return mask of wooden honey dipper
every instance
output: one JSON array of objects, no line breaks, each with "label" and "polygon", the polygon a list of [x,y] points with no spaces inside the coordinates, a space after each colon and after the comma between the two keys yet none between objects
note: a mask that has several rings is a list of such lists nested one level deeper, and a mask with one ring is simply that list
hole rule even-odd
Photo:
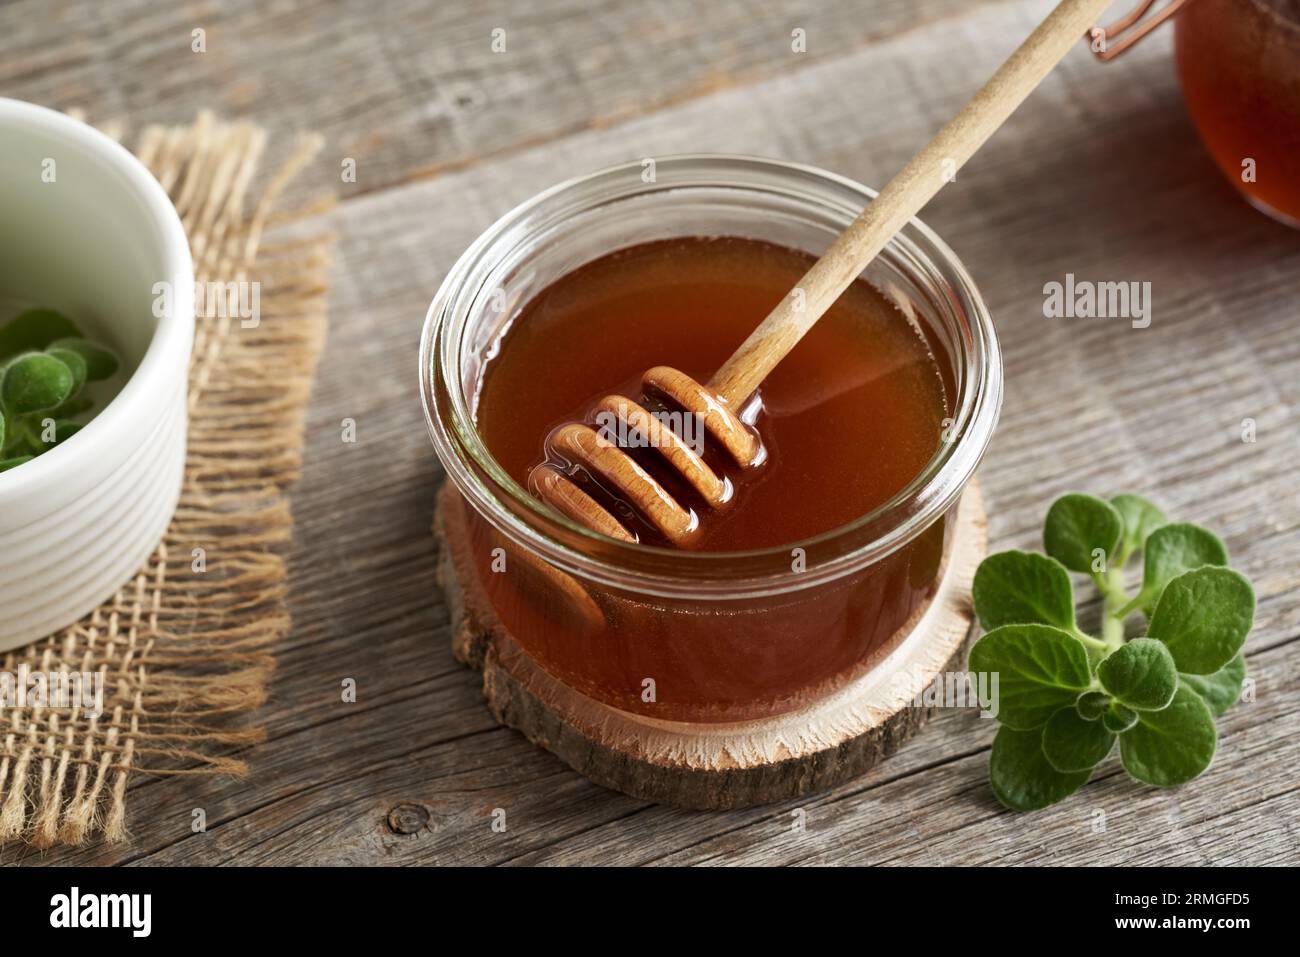
[{"label": "wooden honey dipper", "polygon": [[[670,401],[701,424],[707,433],[743,468],[762,461],[762,443],[736,413],[761,383],[912,216],[918,212],[1001,125],[1095,21],[1111,0],[1063,0],[1011,55],[978,92],[883,189],[705,385],[673,368],[658,365],[646,372],[641,382],[645,395]],[[548,449],[571,465],[580,466],[633,507],[673,545],[688,547],[699,528],[695,511],[683,505],[639,463],[589,424],[574,422],[556,428],[548,438]],[[595,415],[616,420],[631,434],[637,434],[675,469],[709,506],[717,508],[731,495],[731,488],[684,439],[632,398],[611,394],[596,404]],[[536,496],[579,524],[618,540],[637,540],[617,516],[576,485],[561,467],[548,460],[531,470],[528,485]]]}]

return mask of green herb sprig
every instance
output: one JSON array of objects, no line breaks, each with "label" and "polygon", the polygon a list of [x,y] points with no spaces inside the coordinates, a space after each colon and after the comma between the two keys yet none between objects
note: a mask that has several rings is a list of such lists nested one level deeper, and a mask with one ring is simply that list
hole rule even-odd
[{"label": "green herb sprig", "polygon": [[120,363],[111,351],[86,339],[76,325],[64,315],[49,309],[30,309],[21,313],[0,330],[0,472],[17,467],[70,438],[84,426],[75,418],[93,408],[93,402],[82,393],[87,383],[108,379],[116,373]]},{"label": "green herb sprig", "polygon": [[[997,715],[1001,724],[991,750],[990,781],[997,799],[1014,810],[1035,810],[1060,801],[1081,787],[1118,741],[1123,767],[1140,782],[1161,787],[1178,786],[1200,775],[1211,764],[1217,745],[1215,719],[1239,699],[1247,670],[1241,649],[1254,621],[1255,595],[1249,580],[1229,567],[1226,547],[1214,533],[1188,523],[1170,523],[1158,507],[1136,495],[1121,495],[1109,501],[1085,494],[1067,494],[1048,510],[1043,535],[1046,555],[1013,550],[991,555],[978,567],[973,584],[974,609],[987,634],[971,648],[970,670],[999,676]],[[1070,571],[1089,575],[1104,599],[1100,635],[1087,634],[1078,626]],[[1123,582],[1126,563],[1143,554],[1143,582],[1134,596],[1126,593]],[[1139,612],[1146,616],[1146,635],[1125,639],[1125,620]]]}]

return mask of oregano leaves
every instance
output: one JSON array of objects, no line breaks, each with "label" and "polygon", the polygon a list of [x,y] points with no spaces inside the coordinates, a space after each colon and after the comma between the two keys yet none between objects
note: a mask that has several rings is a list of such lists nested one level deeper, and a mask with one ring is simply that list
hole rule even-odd
[{"label": "oregano leaves", "polygon": [[1008,551],[989,556],[980,564],[974,577],[972,589],[981,624],[988,631],[1005,624],[1036,623],[1052,625],[1069,631],[1074,628],[1075,616],[1072,586],[1066,568],[1056,560],[1043,555],[1016,551]]},{"label": "oregano leaves", "polygon": [[1226,566],[1228,562],[1226,547],[1214,533],[1189,523],[1168,524],[1151,533],[1146,544],[1142,588],[1134,603],[1146,611],[1151,610],[1165,588],[1172,579],[1185,572],[1205,566]]},{"label": "oregano leaves", "polygon": [[0,329],[0,364],[8,357],[27,352],[39,352],[60,339],[71,338],[81,339],[82,334],[72,321],[54,310],[34,308],[25,310]]},{"label": "oregano leaves", "polygon": [[1168,647],[1179,672],[1198,675],[1212,674],[1222,668],[1237,655],[1253,623],[1255,596],[1250,582],[1237,572],[1227,568],[1205,567],[1183,573],[1168,583],[1155,606],[1148,627],[1148,634]]},{"label": "oregano leaves", "polygon": [[1086,573],[1096,573],[1104,571],[1124,531],[1122,516],[1112,504],[1094,496],[1076,493],[1072,493],[1059,498],[1049,509],[1044,526],[1043,538],[1045,551],[1069,570]]},{"label": "oregano leaves", "polygon": [[1043,751],[1040,731],[1018,731],[1004,725],[999,730],[993,744],[990,760],[990,782],[995,795],[1004,805],[1019,810],[1036,810],[1057,802],[1067,797],[1087,781],[1090,771],[1064,773],[1056,770],[1048,761]]},{"label": "oregano leaves", "polygon": [[[972,588],[975,611],[987,634],[971,648],[971,671],[998,675],[996,715],[1001,724],[990,758],[990,783],[1000,802],[1016,810],[1035,810],[1070,796],[1118,745],[1122,763],[1133,778],[1158,787],[1178,786],[1200,775],[1212,762],[1217,742],[1214,720],[1239,698],[1246,674],[1241,648],[1253,622],[1255,596],[1248,579],[1229,568],[1226,548],[1214,533],[1187,523],[1170,523],[1161,509],[1138,495],[1119,495],[1110,500],[1077,493],[1060,497],[1048,511],[1042,535],[1047,556],[1011,550],[990,556],[977,569]],[[1069,570],[1089,575],[1106,598],[1101,638],[1079,630]],[[1123,565],[1140,553],[1143,564],[1142,587],[1134,597],[1122,593]],[[1124,619],[1139,610],[1150,613],[1145,636],[1124,639]]]},{"label": "oregano leaves", "polygon": [[1122,555],[1129,555],[1143,550],[1147,540],[1154,531],[1168,523],[1166,516],[1158,507],[1140,496],[1129,494],[1121,494],[1112,498],[1110,502],[1120,515],[1123,527]]},{"label": "oregano leaves", "polygon": [[1057,710],[1073,706],[1080,694],[1090,687],[1091,677],[1086,649],[1075,637],[1059,629],[1039,624],[1005,625],[989,633],[971,649],[970,669],[978,673],[999,673],[998,719],[1009,727],[1025,730],[1041,727]]},{"label": "oregano leaves", "polygon": [[1125,769],[1135,778],[1145,783],[1161,787],[1177,786],[1198,777],[1211,763],[1217,744],[1217,734],[1212,713],[1202,698],[1189,687],[1180,686],[1170,705],[1158,711],[1138,712],[1136,723],[1121,736],[1121,755]]},{"label": "oregano leaves", "polygon": [[18,357],[7,365],[0,387],[0,404],[9,416],[18,417],[55,409],[72,395],[75,382],[74,372],[56,357],[43,353],[29,353]]},{"label": "oregano leaves", "polygon": [[120,363],[112,352],[83,338],[74,322],[50,309],[28,309],[0,328],[0,473],[17,467],[72,437],[85,424],[74,419],[92,408],[94,403],[82,392],[87,383],[105,380],[116,374]]},{"label": "oregano leaves", "polygon": [[1240,698],[1246,674],[1245,658],[1239,653],[1222,668],[1210,675],[1200,675],[1180,674],[1180,682],[1199,694],[1216,717],[1224,713]]},{"label": "oregano leaves", "polygon": [[1105,691],[1121,704],[1133,710],[1160,710],[1167,707],[1172,701],[1178,686],[1178,673],[1172,656],[1164,644],[1150,638],[1137,638],[1121,646],[1098,664],[1097,675]]},{"label": "oregano leaves", "polygon": [[1109,754],[1115,742],[1115,735],[1100,721],[1083,719],[1074,707],[1067,706],[1054,713],[1044,727],[1042,733],[1042,750],[1048,762],[1056,770],[1062,772],[1088,772]]}]

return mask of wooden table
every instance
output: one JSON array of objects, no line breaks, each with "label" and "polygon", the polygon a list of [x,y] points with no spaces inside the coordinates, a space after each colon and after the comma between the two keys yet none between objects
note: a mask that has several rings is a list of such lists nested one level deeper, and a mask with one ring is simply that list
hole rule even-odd
[{"label": "wooden table", "polygon": [[[1295,409],[1300,400],[1300,235],[1250,210],[1211,167],[1182,109],[1165,28],[1120,61],[1102,67],[1080,46],[924,215],[963,258],[991,306],[1006,353],[1007,393],[1000,429],[981,471],[995,548],[1036,546],[1044,507],[1063,490],[1146,493],[1173,515],[1218,529],[1260,594],[1257,621],[1246,650],[1257,694],[1219,721],[1221,748],[1208,775],[1168,793],[1130,782],[1113,757],[1075,797],[1038,815],[1012,815],[995,802],[985,781],[992,724],[967,711],[945,710],[897,755],[849,786],[797,802],[729,813],[691,813],[653,806],[598,788],[490,718],[473,674],[452,661],[429,524],[440,472],[426,435],[416,389],[415,348],[428,301],[453,260],[495,217],[550,183],[615,162],[693,150],[756,153],[811,162],[880,186],[1044,14],[1046,0],[843,0],[789,3],[610,0],[391,2],[169,4],[25,1],[0,7],[0,88],[4,94],[131,125],[190,119],[200,106],[265,124],[285,147],[297,127],[325,133],[329,146],[292,195],[335,189],[344,199],[327,224],[340,234],[332,294],[332,330],[309,415],[304,477],[296,491],[290,602],[295,621],[263,714],[270,740],[248,751],[248,779],[135,777],[129,800],[130,845],[37,853],[18,846],[0,850],[1,861],[103,863],[1297,863],[1300,840],[1300,717],[1292,703],[1298,682],[1300,527]],[[1082,279],[1152,282],[1153,323],[1044,319],[1043,285],[1070,272]],[[193,807],[207,809],[208,832],[190,833]],[[340,681],[357,680],[357,703],[340,702]],[[356,419],[358,442],[341,442],[342,418]],[[207,53],[190,52],[193,29],[205,29]],[[357,182],[339,182],[346,157],[356,159]],[[506,809],[506,832],[492,830],[494,808]],[[805,30],[807,53],[792,52],[794,30]],[[496,28],[505,30],[505,53],[491,49]],[[1255,422],[1255,442],[1242,441],[1243,420]]]}]

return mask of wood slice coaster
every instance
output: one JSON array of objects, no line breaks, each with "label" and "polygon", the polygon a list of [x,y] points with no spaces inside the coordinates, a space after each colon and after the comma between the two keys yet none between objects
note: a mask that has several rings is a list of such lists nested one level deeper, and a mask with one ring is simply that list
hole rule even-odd
[{"label": "wood slice coaster", "polygon": [[474,573],[466,523],[466,503],[448,482],[439,493],[435,529],[443,541],[437,568],[451,617],[453,652],[460,661],[482,671],[484,696],[494,716],[596,783],[648,801],[695,809],[735,808],[779,801],[831,787],[858,775],[892,753],[926,721],[933,709],[916,705],[936,674],[963,671],[973,615],[969,596],[974,571],[987,552],[986,520],[979,488],[973,481],[962,497],[948,560],[937,593],[911,626],[874,654],[867,670],[837,690],[797,710],[772,717],[728,723],[700,723],[661,720],[616,709],[569,688],[542,669],[503,628],[492,611]]}]

